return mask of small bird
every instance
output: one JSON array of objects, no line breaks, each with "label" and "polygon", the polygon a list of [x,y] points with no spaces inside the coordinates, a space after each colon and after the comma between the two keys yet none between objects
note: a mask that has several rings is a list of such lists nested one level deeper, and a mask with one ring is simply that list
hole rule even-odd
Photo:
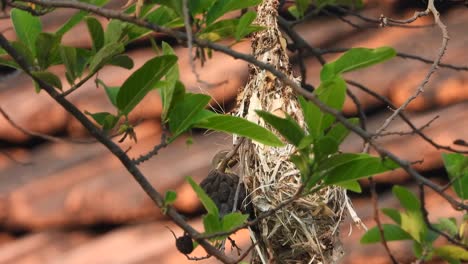
[{"label": "small bird", "polygon": [[[205,179],[200,184],[201,187],[214,202],[219,209],[220,217],[222,217],[234,211],[240,211],[244,213],[252,214],[253,210],[252,206],[245,201],[246,197],[246,191],[244,186],[242,183],[238,184],[240,179],[238,175],[226,171],[227,168],[232,168],[238,162],[232,158],[244,140],[242,138],[237,145],[230,151],[226,150],[218,152],[213,158],[212,164],[213,168]],[[235,203],[236,193],[237,192],[237,200]]]},{"label": "small bird", "polygon": [[217,169],[212,169],[206,178],[202,181],[200,185],[214,202],[218,208],[221,217],[230,213],[233,211],[236,192],[239,185],[239,192],[237,198],[237,203],[236,210],[242,211],[242,204],[246,196],[245,191],[243,184],[239,184],[239,177],[232,173],[226,173],[221,171]]}]

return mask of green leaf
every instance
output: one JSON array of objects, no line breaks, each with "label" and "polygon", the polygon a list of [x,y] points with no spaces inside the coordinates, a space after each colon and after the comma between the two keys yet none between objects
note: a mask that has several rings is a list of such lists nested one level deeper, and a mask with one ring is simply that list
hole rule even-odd
[{"label": "green leaf", "polygon": [[396,224],[401,225],[401,216],[399,211],[395,209],[391,208],[382,208],[381,211],[387,216],[393,220]]},{"label": "green leaf", "polygon": [[102,80],[98,79],[97,78],[97,83],[103,87],[111,103],[116,107],[117,107],[117,101],[116,103],[118,92],[119,94],[120,87],[108,87]]},{"label": "green leaf", "polygon": [[3,55],[8,53],[4,50],[5,49],[0,48],[0,55]]},{"label": "green leaf", "polygon": [[120,54],[110,59],[109,64],[115,66],[116,66],[127,69],[132,69],[134,65],[133,61],[129,56],[124,54]]},{"label": "green leaf", "polygon": [[127,115],[144,97],[168,71],[177,61],[177,57],[173,55],[164,55],[162,56],[156,57],[148,61],[131,75],[123,84],[117,96],[117,105],[119,109],[123,114]]},{"label": "green leaf", "polygon": [[247,219],[248,219],[249,215],[245,214],[242,214],[238,212],[234,212],[224,216],[222,220],[222,227],[223,231],[229,231],[240,226],[244,224]]},{"label": "green leaf", "polygon": [[204,119],[200,121],[193,126],[197,127],[230,133],[249,138],[260,143],[271,146],[275,146],[279,147],[285,145],[273,133],[266,129],[260,126],[245,119],[239,117],[224,115],[215,115],[215,116]]},{"label": "green leaf", "polygon": [[[168,81],[178,81],[179,79],[179,71],[178,64],[174,64],[168,71],[166,75],[165,74],[165,79]],[[169,44],[163,41],[162,44],[162,51],[164,55],[177,55]]]},{"label": "green leaf", "polygon": [[324,160],[319,166],[319,170],[327,169],[327,175],[324,181],[327,184],[335,184],[352,180],[355,180],[367,177],[393,169],[398,168],[398,165],[394,162],[388,159],[383,160],[378,157],[374,157],[363,153],[361,154],[338,154]]},{"label": "green leaf", "polygon": [[297,5],[292,5],[288,7],[288,11],[294,18],[299,19],[301,18],[301,15],[298,10]]},{"label": "green leaf", "polygon": [[241,0],[243,1],[235,0],[218,0],[208,11],[206,18],[206,24],[209,25],[211,24],[216,20],[228,12],[240,9],[248,8],[248,7],[257,5],[262,2],[260,1],[262,0]]},{"label": "green leaf", "polygon": [[445,231],[452,236],[454,236],[458,234],[458,228],[456,222],[457,221],[453,218],[440,218],[435,226],[440,229],[440,230]]},{"label": "green leaf", "polygon": [[238,41],[244,37],[245,36],[251,33],[248,29],[256,17],[256,12],[250,11],[248,11],[240,18],[235,31],[235,37],[237,41]]},{"label": "green leaf", "polygon": [[56,31],[56,35],[61,39],[64,34],[70,30],[82,20],[87,14],[87,12],[83,11],[81,11],[76,13]]},{"label": "green leaf", "polygon": [[320,78],[322,82],[325,81],[330,80],[343,73],[370,66],[384,61],[394,57],[396,55],[396,51],[392,48],[388,47],[381,47],[376,49],[360,48],[353,48],[344,53],[341,57],[334,61],[326,64],[323,67],[320,74]]},{"label": "green leaf", "polygon": [[118,43],[123,37],[125,32],[125,28],[127,25],[126,23],[119,20],[113,19],[112,19],[107,26],[104,37],[106,45],[107,44]]},{"label": "green leaf", "polygon": [[21,69],[21,68],[16,62],[12,60],[8,60],[0,57],[0,65],[2,65],[10,67],[16,69]]},{"label": "green leaf", "polygon": [[119,43],[111,42],[113,43],[106,44],[103,48],[99,50],[96,54],[91,60],[89,64],[89,69],[91,72],[95,72],[101,67],[109,62],[114,56],[123,52],[124,48],[123,44]]},{"label": "green leaf", "polygon": [[165,193],[164,203],[165,205],[169,205],[173,203],[176,200],[177,196],[176,192],[175,192],[171,190],[170,190]]},{"label": "green leaf", "polygon": [[459,197],[464,200],[468,199],[468,157],[458,153],[445,153],[441,155],[450,179],[453,183],[452,185],[454,190]]},{"label": "green leaf", "polygon": [[205,208],[207,210],[208,214],[214,216],[218,221],[219,217],[219,211],[216,205],[213,201],[206,193],[191,177],[186,177],[187,180],[195,192]]},{"label": "green leaf", "polygon": [[37,54],[36,57],[40,68],[44,70],[48,68],[52,63],[54,58],[58,57],[58,51],[60,40],[54,34],[46,33],[40,33],[36,39],[35,46]]},{"label": "green leaf", "polygon": [[100,50],[104,45],[104,31],[101,24],[96,18],[92,17],[87,17],[86,20],[87,27],[91,37],[93,50],[96,52]]},{"label": "green leaf", "polygon": [[156,87],[159,89],[162,101],[163,107],[163,111],[161,117],[164,122],[168,122],[168,113],[172,110],[174,105],[179,101],[183,100],[185,92],[185,88],[181,82],[177,81],[178,82],[165,81],[161,81],[157,83]]},{"label": "green leaf", "polygon": [[468,261],[468,251],[458,246],[452,245],[447,245],[439,247],[438,247],[434,249],[434,253],[439,256],[443,258],[454,259],[459,260]]},{"label": "green leaf", "polygon": [[298,0],[296,1],[297,11],[299,15],[299,18],[302,18],[307,10],[307,9],[311,3],[311,0]]},{"label": "green leaf", "polygon": [[301,150],[305,149],[309,147],[314,143],[315,139],[312,135],[306,135],[306,136],[302,138],[302,139],[297,147],[297,148]]},{"label": "green leaf", "polygon": [[195,16],[197,14],[201,14],[207,11],[216,1],[217,0],[192,0],[188,2],[189,9],[192,15],[193,16]]},{"label": "green leaf", "polygon": [[354,181],[339,182],[341,183],[336,184],[336,185],[348,190],[358,193],[361,193],[362,191],[361,187],[358,181],[352,180]]},{"label": "green leaf", "polygon": [[[332,138],[339,144],[341,144],[348,135],[350,132],[342,123],[338,123],[331,127],[331,128],[329,132],[327,132],[326,136],[328,136]],[[347,120],[354,125],[356,125],[359,123],[359,119],[357,118],[351,118]]]},{"label": "green leaf", "polygon": [[[208,213],[207,215],[203,216],[203,222],[206,235],[207,234],[215,233],[218,232],[222,231],[222,223],[220,218],[216,215]],[[212,241],[220,239],[222,239],[225,237],[216,237],[211,239]]]},{"label": "green leaf", "polygon": [[337,152],[338,152],[338,148],[339,144],[335,139],[329,136],[323,136],[318,139],[315,143],[313,147],[314,152],[315,156],[315,159],[319,162],[323,159],[328,157],[328,156]]},{"label": "green leaf", "polygon": [[409,211],[419,211],[421,207],[419,199],[415,196],[412,192],[405,188],[400,186],[393,186],[392,191],[395,196],[403,207],[404,208]]},{"label": "green leaf", "polygon": [[182,4],[182,0],[147,0],[147,4],[158,4],[169,7],[170,8],[174,11],[176,12],[179,17],[183,17]]},{"label": "green leaf", "polygon": [[119,117],[117,116],[115,116],[107,112],[89,113],[91,112],[85,111],[86,114],[91,116],[99,125],[101,125],[104,130],[109,130],[115,127],[119,119]]},{"label": "green leaf", "polygon": [[[384,235],[385,240],[388,241],[411,240],[412,238],[411,236],[397,225],[389,224],[382,224],[382,227]],[[360,243],[364,244],[379,243],[381,242],[381,239],[380,232],[377,226],[376,226],[367,231],[362,237],[360,241]]]},{"label": "green leaf", "polygon": [[42,25],[39,17],[33,15],[26,11],[21,10],[14,8],[11,11],[11,18],[16,34],[21,42],[27,47],[29,48],[34,56],[37,54],[35,45],[37,37],[41,33],[42,29]]},{"label": "green leaf", "polygon": [[200,32],[198,36],[201,39],[211,41],[213,42],[221,40],[231,36],[234,36],[237,27],[238,21],[237,19],[225,19],[227,20],[222,20],[208,26],[202,30]]},{"label": "green leaf", "polygon": [[297,147],[303,138],[304,138],[305,134],[303,130],[295,120],[288,115],[284,119],[265,111],[257,110],[256,113],[266,122],[274,128],[289,142]]},{"label": "green leaf", "polygon": [[86,49],[80,48],[75,48],[76,52],[76,62],[77,60],[76,69],[76,76],[79,77],[83,74],[83,72],[90,61],[94,56],[95,54],[91,51]]},{"label": "green leaf", "polygon": [[35,58],[30,49],[23,44],[22,42],[14,41],[10,43],[17,53],[23,57],[28,64],[29,65],[35,65]]},{"label": "green leaf", "polygon": [[[89,13],[85,11],[80,11],[76,13],[66,22],[56,31],[56,35],[61,39],[62,36],[76,25],[83,20],[83,18]],[[92,1],[85,1],[95,6],[102,6],[106,4],[109,0],[96,0]]]},{"label": "green leaf", "polygon": [[62,90],[62,85],[60,79],[54,74],[50,72],[44,71],[35,71],[37,72],[32,72],[32,75],[46,83],[61,90]]},{"label": "green leaf", "polygon": [[66,77],[69,83],[69,84],[73,84],[75,80],[77,77],[77,53],[76,48],[72,47],[62,46],[60,48],[60,55],[66,69]]},{"label": "green leaf", "polygon": [[[316,105],[311,102],[306,101],[303,97],[299,97],[299,101],[303,110],[305,120],[307,124],[309,132],[314,138],[318,138],[332,124],[335,119],[332,115],[323,113]],[[346,90],[346,84],[342,78],[338,76],[328,81],[322,83],[314,92],[318,99],[330,107],[341,111],[345,100]]]},{"label": "green leaf", "polygon": [[174,103],[174,108],[168,113],[169,123],[169,127],[173,135],[173,138],[175,138],[186,131],[197,121],[194,117],[206,107],[210,100],[210,96],[205,95],[201,94],[196,94],[188,93],[180,100]]},{"label": "green leaf", "polygon": [[427,233],[427,227],[423,219],[421,211],[421,206],[420,202],[416,196],[411,192],[405,188],[398,186],[394,186],[392,189],[393,194],[396,196],[400,203],[407,211],[400,213],[401,223],[401,228],[411,235],[413,239],[421,243],[425,241]]},{"label": "green leaf", "polygon": [[[182,16],[180,16],[172,9],[165,6],[161,6],[154,11],[147,15],[145,18],[148,22],[159,25],[171,28],[177,27],[181,27],[184,25]],[[189,5],[191,2],[193,1],[189,1]],[[152,31],[148,30],[146,31],[150,32]]]},{"label": "green leaf", "polygon": [[290,158],[291,162],[293,162],[296,167],[301,173],[301,177],[303,182],[305,182],[308,180],[310,173],[310,169],[309,160],[307,156],[305,155],[291,155]]}]

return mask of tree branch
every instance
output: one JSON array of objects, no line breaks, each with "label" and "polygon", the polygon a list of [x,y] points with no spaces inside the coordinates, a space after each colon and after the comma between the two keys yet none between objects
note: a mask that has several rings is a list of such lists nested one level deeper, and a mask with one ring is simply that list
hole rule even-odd
[{"label": "tree branch", "polygon": [[[94,137],[119,159],[124,166],[155,204],[161,209],[164,205],[164,198],[151,184],[136,166],[135,164],[119,146],[112,141],[100,130],[78,109],[51,86],[31,74],[30,67],[21,55],[19,55],[4,36],[0,33],[0,46],[18,63],[25,73],[29,75],[34,80],[58,103],[77,119],[90,133]],[[202,246],[207,252],[225,263],[234,263],[234,260],[224,254],[214,247],[204,239],[198,239],[199,233],[185,221],[181,215],[172,207],[168,206],[166,214],[180,227],[184,230]]]}]

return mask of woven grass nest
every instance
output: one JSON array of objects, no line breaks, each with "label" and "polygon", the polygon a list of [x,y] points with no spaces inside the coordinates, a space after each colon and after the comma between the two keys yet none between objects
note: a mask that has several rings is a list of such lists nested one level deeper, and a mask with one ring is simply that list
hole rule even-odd
[{"label": "woven grass nest", "polygon": [[[253,263],[337,263],[343,254],[342,246],[339,240],[339,226],[344,216],[349,201],[345,191],[338,187],[326,187],[315,193],[303,196],[279,210],[272,215],[260,221],[251,236],[254,242],[258,241],[254,254]],[[294,196],[301,185],[301,179],[300,172],[288,158],[295,152],[294,146],[290,145],[283,147],[270,147],[254,142],[244,140],[238,151],[240,175],[257,216],[261,213],[272,209]],[[264,110],[284,118],[286,112],[305,129],[305,122],[295,94],[291,87],[286,86],[272,74],[255,66],[249,65],[249,81],[238,96],[238,105],[235,114],[274,131],[271,127],[258,117],[254,110]],[[258,6],[256,24],[264,26],[265,30],[255,33],[252,39],[252,51],[257,60],[271,64],[294,80],[301,81],[293,76],[286,50],[286,42],[277,26],[277,0],[265,0]],[[234,136],[234,144],[239,139]]]}]

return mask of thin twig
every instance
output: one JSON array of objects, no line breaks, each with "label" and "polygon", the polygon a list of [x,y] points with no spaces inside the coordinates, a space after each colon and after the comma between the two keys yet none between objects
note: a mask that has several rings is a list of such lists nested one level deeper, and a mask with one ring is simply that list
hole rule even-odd
[{"label": "thin twig", "polygon": [[[453,148],[449,146],[442,145],[437,143],[424,133],[418,129],[406,115],[404,112],[400,112],[399,115],[402,120],[419,136],[431,145],[435,147],[436,149],[440,149],[452,152],[464,154],[468,154],[468,151]],[[361,84],[357,82],[350,80],[345,80],[348,84],[352,85],[357,88],[358,88],[367,93],[386,104],[393,109],[397,107],[387,98],[381,95]]]},{"label": "thin twig", "polygon": [[467,245],[456,239],[450,235],[438,229],[432,225],[429,220],[428,215],[429,214],[425,205],[425,194],[424,185],[420,184],[418,184],[419,192],[419,197],[421,204],[421,208],[423,219],[428,228],[433,231],[447,239],[447,240],[453,244],[468,250],[468,245]]},{"label": "thin twig", "polygon": [[91,78],[98,72],[96,70],[95,72],[88,74],[85,78],[81,79],[78,83],[75,84],[67,90],[62,93],[61,96],[65,97],[73,92],[79,88]]},{"label": "thin twig", "polygon": [[49,141],[54,142],[64,143],[85,144],[96,143],[96,140],[85,140],[69,139],[71,138],[66,139],[52,136],[40,133],[35,132],[22,127],[12,120],[10,116],[6,113],[2,107],[0,107],[0,114],[6,119],[9,124],[18,130],[25,134],[29,136],[36,137]]},{"label": "thin twig", "polygon": [[133,163],[136,165],[138,165],[148,160],[152,157],[158,154],[160,150],[168,146],[167,135],[166,131],[163,131],[161,135],[161,137],[160,144],[156,145],[153,149],[146,154],[142,155],[138,158],[137,159],[133,159]]},{"label": "thin twig", "polygon": [[[396,117],[399,113],[404,111],[408,105],[422,93],[425,87],[433,73],[437,70],[438,65],[442,58],[445,53],[448,43],[449,38],[448,33],[446,27],[440,19],[440,15],[438,11],[434,5],[434,0],[429,0],[427,5],[427,9],[423,12],[416,12],[415,15],[416,18],[423,15],[427,15],[428,13],[432,13],[436,24],[438,25],[442,32],[442,43],[437,56],[428,72],[422,81],[417,88],[414,94],[407,98],[404,103],[393,112],[384,122],[381,127],[376,130],[375,134],[379,134],[384,131]],[[365,148],[370,147],[367,143]],[[397,23],[404,23],[405,20]],[[405,22],[408,23],[412,22],[410,18],[410,22]],[[394,23],[397,20],[393,20]]]},{"label": "thin twig", "polygon": [[436,115],[436,116],[432,118],[425,124],[418,129],[409,131],[396,131],[383,133],[377,134],[372,135],[374,136],[382,137],[386,136],[395,135],[401,136],[408,135],[412,135],[417,133],[417,131],[422,131],[427,128],[436,120],[441,116]]},{"label": "thin twig", "polygon": [[371,194],[372,205],[373,207],[374,221],[376,222],[379,233],[381,238],[381,242],[393,264],[397,264],[398,262],[388,246],[386,239],[385,239],[383,227],[380,218],[379,214],[378,199],[378,195],[376,190],[376,186],[375,182],[371,176],[369,179]]}]

